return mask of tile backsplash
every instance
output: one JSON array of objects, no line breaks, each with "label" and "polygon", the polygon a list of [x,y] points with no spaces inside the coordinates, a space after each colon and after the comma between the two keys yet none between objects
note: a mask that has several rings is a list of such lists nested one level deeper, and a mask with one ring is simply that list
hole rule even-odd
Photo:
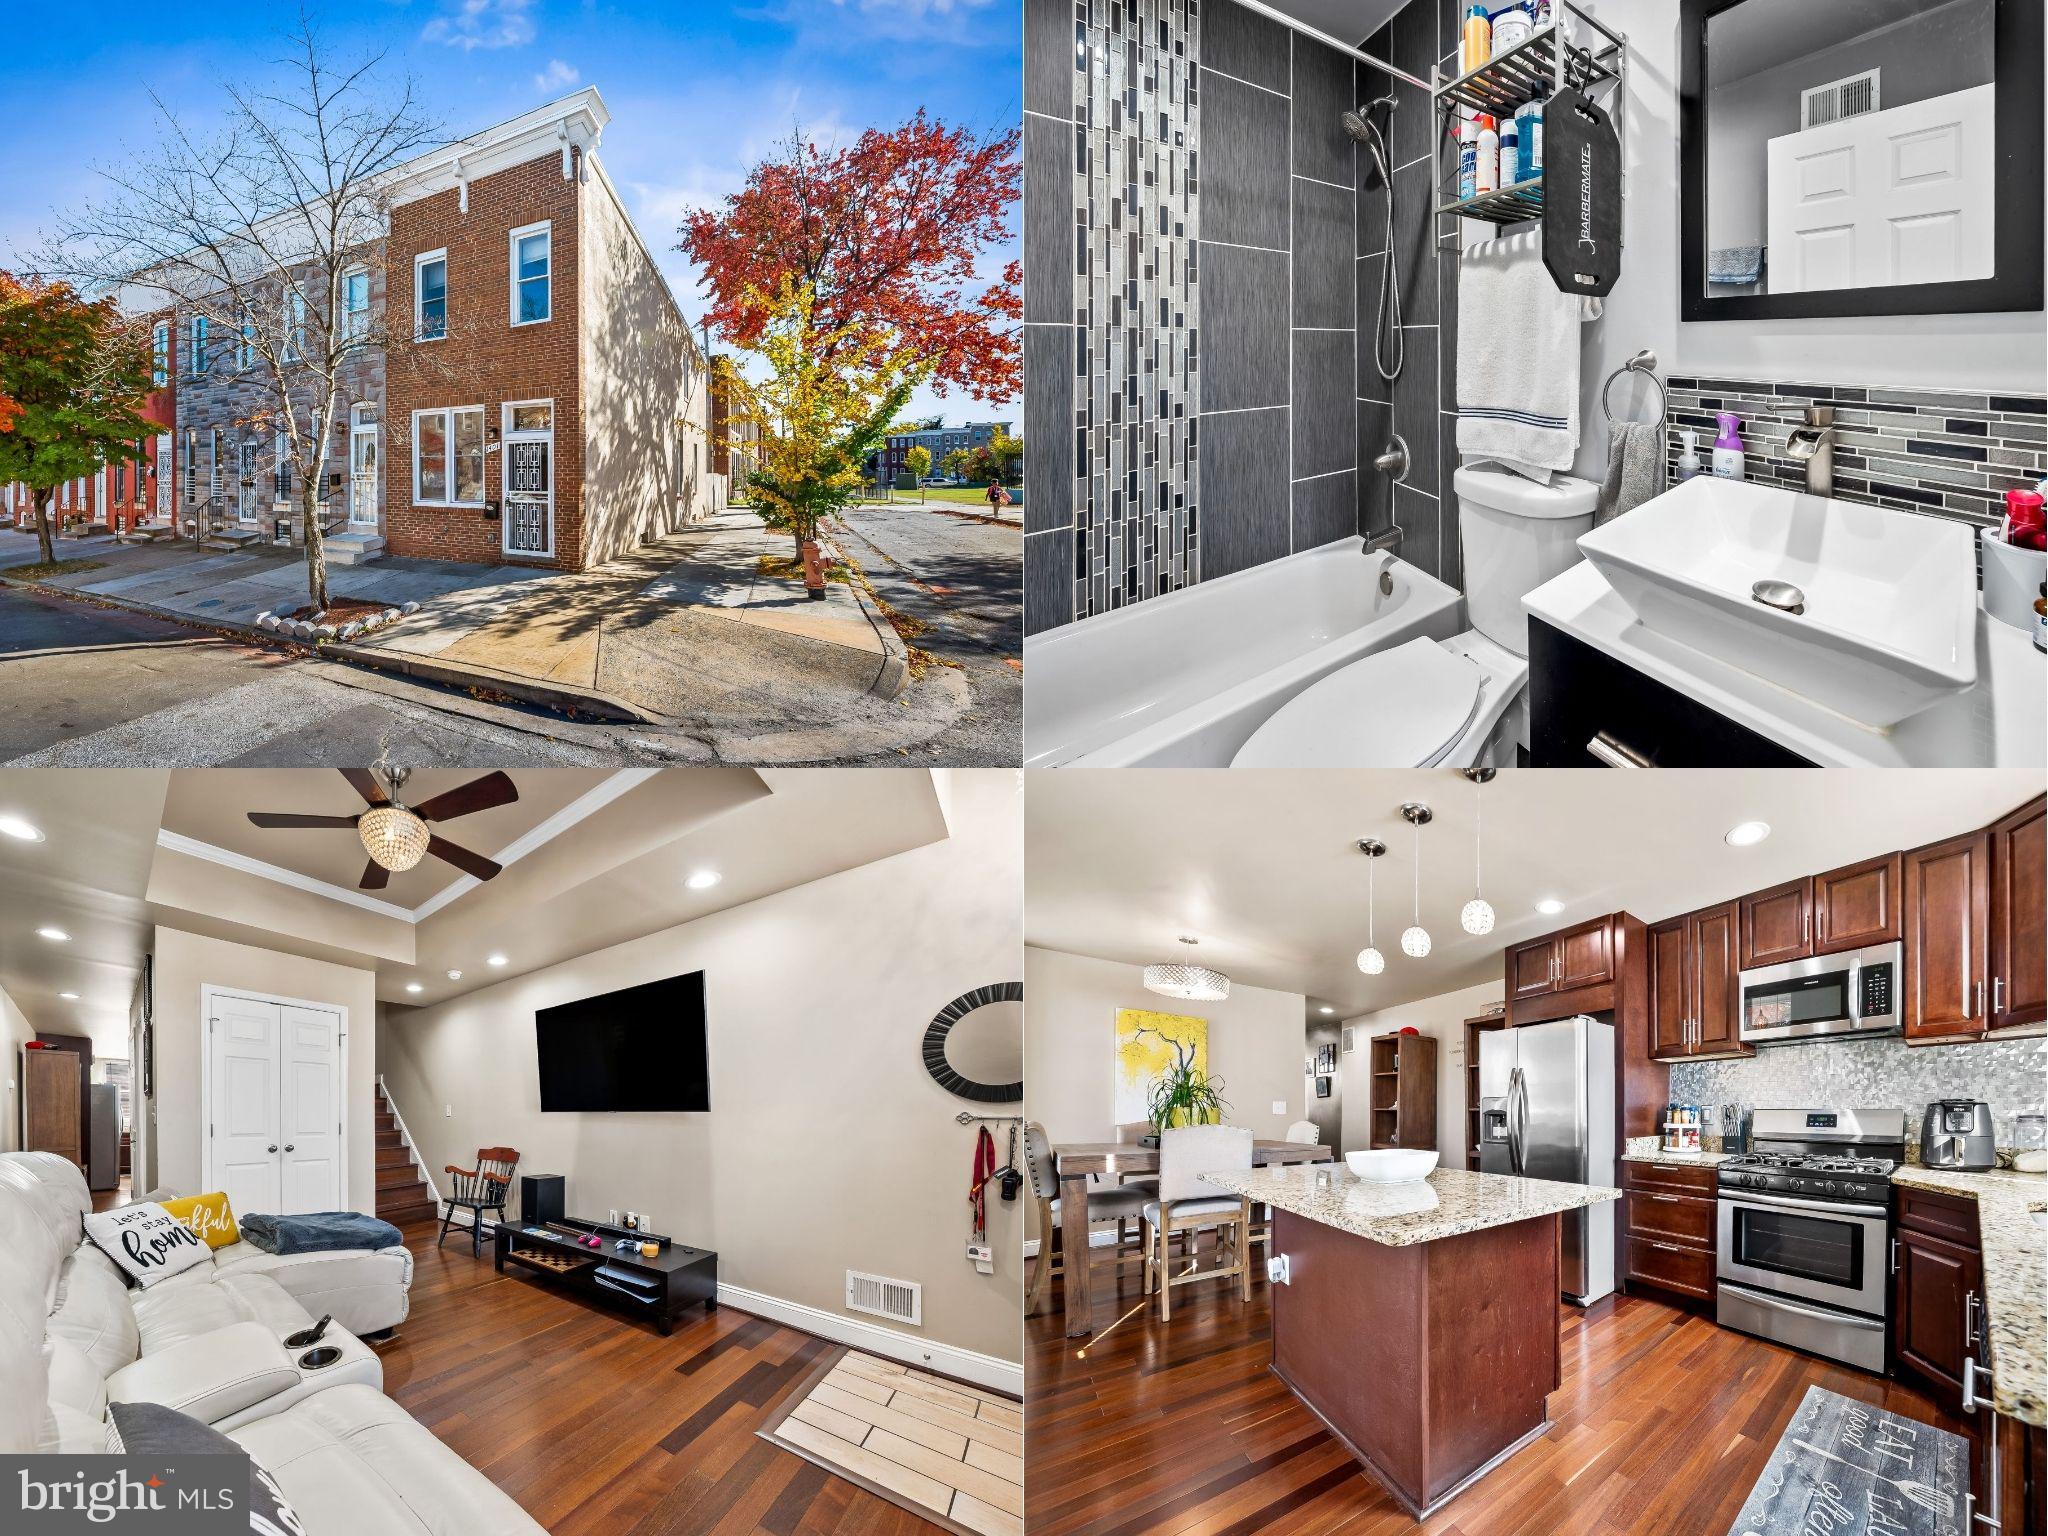
[{"label": "tile backsplash", "polygon": [[1670,1097],[1674,1102],[1707,1105],[1738,1103],[1751,1107],[1904,1108],[1909,1140],[1917,1141],[1921,1112],[1929,1101],[1951,1097],[1978,1098],[1992,1105],[2000,1146],[2011,1145],[2012,1117],[2021,1112],[2042,1112],[2048,1079],[2048,1039],[2037,1038],[1909,1047],[1896,1037],[1764,1047],[1752,1058],[1674,1064],[1670,1072]]},{"label": "tile backsplash", "polygon": [[1810,404],[1834,409],[1834,485],[1837,498],[1952,517],[1977,526],[1996,525],[2008,487],[2030,487],[2048,475],[2048,402],[2038,396],[1694,377],[1670,378],[1668,466],[1675,484],[1682,427],[1699,428],[1698,453],[1703,465],[1709,463],[1717,410],[1740,415],[1750,480],[1803,490],[1807,466],[1785,455],[1785,443]]}]

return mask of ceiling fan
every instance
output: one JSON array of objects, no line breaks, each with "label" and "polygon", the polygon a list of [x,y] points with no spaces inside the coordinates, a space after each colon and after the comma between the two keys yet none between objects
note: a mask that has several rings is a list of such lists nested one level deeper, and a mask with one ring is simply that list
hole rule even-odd
[{"label": "ceiling fan", "polygon": [[249,812],[249,820],[258,828],[354,828],[370,858],[358,886],[363,889],[384,889],[392,872],[410,870],[430,854],[483,881],[500,873],[500,864],[436,835],[427,826],[517,801],[517,790],[506,772],[495,771],[408,808],[399,798],[409,771],[401,767],[385,770],[389,788],[368,768],[346,768],[338,770],[365,801],[368,808],[355,815],[316,815],[289,813]]}]

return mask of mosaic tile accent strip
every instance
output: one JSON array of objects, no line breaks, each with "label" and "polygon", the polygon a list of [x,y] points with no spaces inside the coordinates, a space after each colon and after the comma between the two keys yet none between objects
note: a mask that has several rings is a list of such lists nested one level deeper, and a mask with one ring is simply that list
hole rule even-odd
[{"label": "mosaic tile accent strip", "polygon": [[1951,517],[1978,527],[1997,525],[2006,489],[2033,485],[2048,475],[2048,401],[2035,396],[1673,376],[1667,382],[1670,395],[1668,462],[1675,483],[1680,427],[1700,428],[1699,453],[1704,463],[1716,430],[1715,411],[1733,411],[1742,417],[1749,479],[1803,490],[1806,466],[1784,456],[1784,444],[1810,404],[1832,406],[1837,430],[1834,449],[1834,492],[1840,499]]},{"label": "mosaic tile accent strip", "polygon": [[1074,410],[1073,544],[1074,618],[1100,614],[1200,579],[1198,436],[1199,0],[1074,0]]}]

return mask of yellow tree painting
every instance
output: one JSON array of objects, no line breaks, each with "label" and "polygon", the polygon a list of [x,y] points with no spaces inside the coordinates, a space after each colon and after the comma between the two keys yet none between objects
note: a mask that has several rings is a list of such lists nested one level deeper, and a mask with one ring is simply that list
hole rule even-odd
[{"label": "yellow tree painting", "polygon": [[1120,1124],[1151,1120],[1150,1098],[1159,1078],[1181,1066],[1206,1077],[1208,1021],[1204,1018],[1122,1008],[1116,1014],[1115,1121]]}]

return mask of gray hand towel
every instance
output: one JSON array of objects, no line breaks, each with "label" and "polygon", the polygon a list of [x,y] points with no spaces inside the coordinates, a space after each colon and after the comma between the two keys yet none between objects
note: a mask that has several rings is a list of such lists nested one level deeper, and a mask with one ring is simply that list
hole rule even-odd
[{"label": "gray hand towel", "polygon": [[1596,502],[1595,526],[1599,526],[1661,493],[1664,484],[1662,422],[1617,422],[1611,429],[1608,468]]}]

